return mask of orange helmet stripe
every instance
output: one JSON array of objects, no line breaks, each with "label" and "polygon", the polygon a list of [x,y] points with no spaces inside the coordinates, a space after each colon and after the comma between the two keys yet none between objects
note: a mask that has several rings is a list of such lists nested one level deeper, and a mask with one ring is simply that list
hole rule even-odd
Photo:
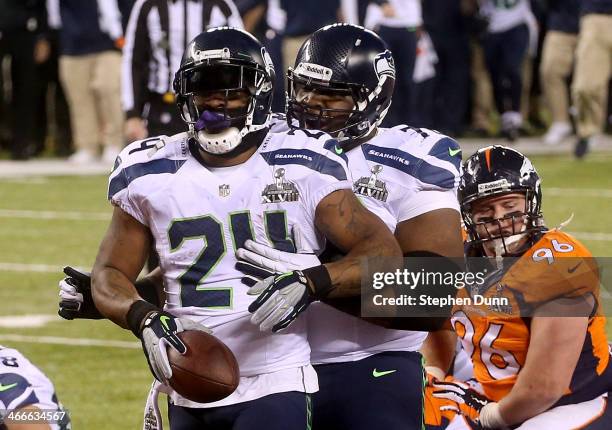
[{"label": "orange helmet stripe", "polygon": [[491,152],[490,148],[485,151],[485,157],[487,165],[487,166],[489,172],[491,171],[491,167],[490,150]]}]

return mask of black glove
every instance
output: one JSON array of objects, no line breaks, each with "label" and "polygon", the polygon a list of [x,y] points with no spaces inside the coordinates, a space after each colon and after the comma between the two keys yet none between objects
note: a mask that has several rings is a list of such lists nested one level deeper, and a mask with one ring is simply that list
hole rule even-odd
[{"label": "black glove", "polygon": [[66,277],[59,282],[59,286],[60,290],[59,294],[60,298],[58,315],[67,320],[78,319],[102,319],[104,318],[96,308],[91,293],[91,280],[90,273],[86,272],[82,272],[70,266],[65,266],[63,271]]}]

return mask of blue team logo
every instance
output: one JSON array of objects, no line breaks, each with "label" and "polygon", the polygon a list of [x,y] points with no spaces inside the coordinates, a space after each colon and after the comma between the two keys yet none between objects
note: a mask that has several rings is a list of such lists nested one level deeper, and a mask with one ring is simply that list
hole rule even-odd
[{"label": "blue team logo", "polygon": [[383,52],[377,54],[374,60],[374,65],[375,71],[379,79],[383,76],[388,76],[395,79],[396,74],[394,62],[391,52],[388,49]]},{"label": "blue team logo", "polygon": [[377,164],[371,168],[371,175],[368,177],[362,177],[354,183],[353,190],[355,194],[361,195],[373,198],[382,202],[386,202],[388,195],[388,191],[386,185],[382,180],[378,179],[378,175],[382,172],[383,168],[382,166]]},{"label": "blue team logo", "polygon": [[262,203],[272,203],[295,202],[299,200],[299,193],[294,183],[290,182],[285,179],[285,168],[278,168],[274,174],[275,182],[266,186],[262,192]]}]

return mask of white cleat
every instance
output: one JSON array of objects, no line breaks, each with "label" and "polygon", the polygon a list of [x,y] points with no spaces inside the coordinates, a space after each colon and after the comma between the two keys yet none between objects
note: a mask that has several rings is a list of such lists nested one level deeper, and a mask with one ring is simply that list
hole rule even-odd
[{"label": "white cleat", "polygon": [[544,135],[543,140],[546,145],[556,145],[562,142],[566,138],[572,135],[573,130],[570,123],[564,122],[555,122],[551,124],[551,125],[546,134]]},{"label": "white cleat", "polygon": [[96,156],[91,151],[82,149],[77,151],[68,158],[68,161],[75,164],[88,164],[95,163],[97,160]]},{"label": "white cleat", "polygon": [[103,151],[102,157],[102,161],[103,163],[112,165],[115,161],[120,152],[120,148],[115,146],[106,146]]}]

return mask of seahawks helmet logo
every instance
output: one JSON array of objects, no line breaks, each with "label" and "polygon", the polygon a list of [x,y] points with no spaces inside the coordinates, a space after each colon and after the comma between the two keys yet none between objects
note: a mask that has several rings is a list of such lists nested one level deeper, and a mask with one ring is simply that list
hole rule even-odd
[{"label": "seahawks helmet logo", "polygon": [[377,75],[379,79],[383,76],[388,76],[394,79],[396,74],[395,69],[394,61],[391,53],[389,50],[385,50],[384,52],[377,54],[374,60],[374,68]]},{"label": "seahawks helmet logo", "polygon": [[261,47],[261,54],[263,59],[266,72],[269,76],[270,75],[274,72],[274,65],[272,59],[270,55],[267,51],[265,47]]}]

